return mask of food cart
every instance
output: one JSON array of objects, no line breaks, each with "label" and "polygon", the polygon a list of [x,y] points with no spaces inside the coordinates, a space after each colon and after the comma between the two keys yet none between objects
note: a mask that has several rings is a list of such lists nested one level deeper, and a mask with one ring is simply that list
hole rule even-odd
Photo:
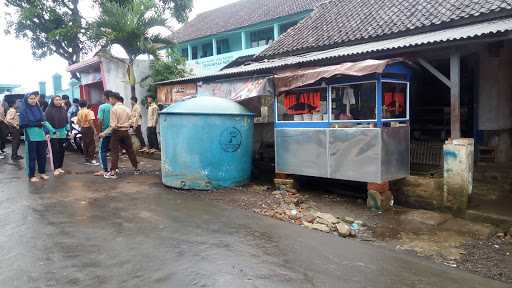
[{"label": "food cart", "polygon": [[389,60],[370,60],[361,62],[286,71],[275,76],[274,81],[276,86],[275,113],[275,136],[276,172],[280,173],[377,183],[407,177],[410,171],[410,131],[409,124],[410,68],[406,63],[397,59]]}]

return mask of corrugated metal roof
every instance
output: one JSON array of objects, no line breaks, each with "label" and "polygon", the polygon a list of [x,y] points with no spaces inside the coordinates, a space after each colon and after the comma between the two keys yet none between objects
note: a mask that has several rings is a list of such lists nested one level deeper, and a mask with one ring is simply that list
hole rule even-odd
[{"label": "corrugated metal roof", "polygon": [[437,31],[379,41],[356,45],[342,47],[316,52],[276,59],[268,60],[227,69],[208,75],[197,76],[156,83],[157,84],[183,82],[223,76],[234,76],[247,73],[272,70],[298,64],[302,64],[315,62],[333,58],[352,56],[376,52],[380,52],[398,49],[409,48],[425,45],[429,45],[484,36],[503,32],[512,31],[512,18],[497,20]]},{"label": "corrugated metal roof", "polygon": [[428,32],[482,22],[482,20],[496,19],[512,14],[512,0],[372,0],[332,0],[324,3],[317,7],[312,14],[297,25],[290,29],[281,37],[259,54],[264,58],[295,55],[332,48],[386,39]]}]

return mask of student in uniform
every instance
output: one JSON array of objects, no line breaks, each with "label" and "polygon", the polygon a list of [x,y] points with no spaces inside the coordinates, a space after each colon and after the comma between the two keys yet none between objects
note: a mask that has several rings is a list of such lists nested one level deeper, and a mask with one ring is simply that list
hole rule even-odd
[{"label": "student in uniform", "polygon": [[48,103],[46,100],[46,95],[42,94],[41,96],[39,93],[40,92],[35,91],[36,95],[38,104],[44,113],[48,107],[49,104]]},{"label": "student in uniform", "polygon": [[86,100],[80,100],[79,105],[80,109],[77,115],[77,123],[80,129],[82,136],[82,143],[84,152],[85,160],[85,165],[91,165],[96,166],[100,164],[95,160],[96,150],[96,146],[95,139],[96,131],[94,125],[95,116],[93,111],[87,108],[88,104]]},{"label": "student in uniform", "polygon": [[18,151],[20,146],[20,134],[19,120],[18,111],[16,110],[17,104],[16,102],[13,102],[8,105],[10,106],[5,118],[6,123],[9,128],[9,133],[12,139],[11,150],[11,161],[18,161],[23,159],[23,156],[18,155]]},{"label": "student in uniform", "polygon": [[0,159],[4,159],[5,158],[7,153],[5,151],[8,133],[8,126],[5,121],[5,112],[4,107],[1,102],[0,105]]},{"label": "student in uniform", "polygon": [[158,140],[157,131],[158,115],[159,109],[157,105],[154,100],[154,98],[151,94],[147,96],[148,110],[147,136],[149,147],[149,152],[152,153],[159,151],[159,144]]},{"label": "student in uniform", "polygon": [[139,104],[138,103],[138,99],[134,96],[132,97],[131,98],[131,104],[132,108],[131,113],[131,125],[134,131],[136,137],[140,144],[140,147],[139,152],[144,152],[147,150],[141,129],[142,121],[141,108]]},{"label": "student in uniform", "polygon": [[[25,147],[26,153],[26,168],[28,177],[31,182],[38,182],[39,179],[46,180],[49,178],[46,174],[47,143],[46,138],[49,135],[56,133],[51,125],[46,121],[42,109],[38,104],[36,94],[32,92],[24,97],[24,105],[19,114],[20,126],[24,131],[25,139],[26,143]],[[38,179],[35,175],[36,169],[36,162],[39,175]]]},{"label": "student in uniform", "polygon": [[65,108],[66,112],[67,113],[71,107],[72,105],[71,101],[69,100],[69,96],[65,94],[63,96],[62,94],[63,107]]},{"label": "student in uniform", "polygon": [[119,155],[122,148],[126,151],[132,165],[135,170],[135,174],[139,174],[137,158],[134,152],[129,132],[130,124],[130,110],[126,106],[122,104],[123,99],[117,92],[110,99],[112,106],[110,117],[110,127],[98,135],[103,138],[111,132],[111,168],[110,172],[104,175],[105,178],[110,179],[118,179],[118,167]]},{"label": "student in uniform", "polygon": [[[112,107],[110,103],[110,98],[115,95],[113,91],[107,90],[104,93],[104,103],[99,106],[98,115],[98,119],[100,123],[101,127],[101,132],[103,132],[109,128],[110,124],[110,115]],[[109,172],[108,167],[107,153],[110,146],[111,136],[110,134],[106,134],[103,138],[100,138],[99,147],[99,153],[100,165],[102,170],[95,173],[94,176],[103,176]]]},{"label": "student in uniform", "polygon": [[74,98],[71,106],[68,110],[68,122],[70,123],[72,122],[72,118],[76,117],[80,109],[79,106],[79,102],[80,100],[76,98]]},{"label": "student in uniform", "polygon": [[46,118],[49,124],[56,130],[56,134],[51,136],[51,145],[53,157],[54,171],[54,176],[58,176],[63,174],[66,172],[62,169],[64,160],[65,152],[64,145],[66,141],[69,128],[66,109],[64,106],[64,102],[60,96],[53,96],[51,101],[45,113]]}]

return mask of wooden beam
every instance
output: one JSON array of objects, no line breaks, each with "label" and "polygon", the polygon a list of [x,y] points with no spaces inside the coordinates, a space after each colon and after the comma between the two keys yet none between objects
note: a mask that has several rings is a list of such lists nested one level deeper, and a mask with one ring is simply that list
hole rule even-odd
[{"label": "wooden beam", "polygon": [[451,81],[432,65],[424,59],[422,58],[417,58],[418,62],[445,84],[449,87],[451,87]]},{"label": "wooden beam", "polygon": [[451,92],[451,113],[450,117],[451,121],[451,139],[457,139],[461,138],[460,109],[460,84],[461,62],[461,58],[460,53],[456,52],[452,52],[450,56],[450,72],[451,84],[450,88]]}]

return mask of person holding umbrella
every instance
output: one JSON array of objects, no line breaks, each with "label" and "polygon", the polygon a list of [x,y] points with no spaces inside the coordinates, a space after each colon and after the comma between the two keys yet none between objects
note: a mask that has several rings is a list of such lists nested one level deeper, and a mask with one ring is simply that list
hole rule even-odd
[{"label": "person holding umbrella", "polygon": [[[19,118],[20,122],[20,127],[24,129],[26,145],[25,144],[26,164],[27,175],[31,182],[38,182],[39,179],[46,180],[49,178],[46,174],[46,170],[47,144],[46,139],[48,134],[55,134],[55,130],[45,119],[44,114],[40,106],[38,105],[36,93],[32,92],[24,97],[23,102],[23,107],[20,112]],[[36,162],[39,175],[38,179],[35,175],[36,169]]]},{"label": "person holding umbrella", "polygon": [[64,160],[65,151],[64,147],[69,129],[67,114],[66,108],[64,106],[64,102],[60,96],[53,96],[50,103],[45,113],[48,122],[57,132],[51,136],[51,147],[53,159],[54,171],[54,176],[58,176],[66,172],[62,169]]}]

